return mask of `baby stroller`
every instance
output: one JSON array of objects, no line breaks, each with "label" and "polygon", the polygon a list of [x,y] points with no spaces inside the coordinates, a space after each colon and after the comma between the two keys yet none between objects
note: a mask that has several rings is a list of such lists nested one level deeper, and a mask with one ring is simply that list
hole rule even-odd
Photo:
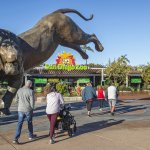
[{"label": "baby stroller", "polygon": [[69,136],[69,137],[73,137],[72,136],[76,131],[77,127],[76,129],[76,122],[74,118],[74,116],[72,116],[70,112],[71,107],[70,105],[68,106],[63,106],[60,112],[58,118],[57,116],[57,120],[56,123],[55,128],[58,129],[65,131],[67,131]]}]

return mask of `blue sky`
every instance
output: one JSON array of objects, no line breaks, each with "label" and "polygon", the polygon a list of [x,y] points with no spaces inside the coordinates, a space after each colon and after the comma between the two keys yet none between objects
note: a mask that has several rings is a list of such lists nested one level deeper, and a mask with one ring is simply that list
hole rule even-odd
[{"label": "blue sky", "polygon": [[[87,63],[98,63],[103,65],[107,64],[109,59],[113,60],[123,55],[127,54],[127,58],[129,59],[132,66],[137,65],[147,64],[150,60],[150,0],[27,0],[23,1],[19,0],[6,0],[1,2],[0,9],[0,28],[4,28],[13,32],[16,34],[19,34],[27,30],[33,26],[40,18],[58,9],[63,8],[72,8],[77,10],[81,12],[84,16],[89,17],[93,12],[94,16],[93,20],[87,22],[82,19],[78,16],[74,14],[66,14],[69,16],[86,32],[90,34],[95,33],[103,45],[105,49],[102,53],[96,52],[88,52],[89,58]],[[56,56],[63,51],[71,52],[76,58],[76,63],[80,64],[85,62],[79,54],[74,50],[59,46],[53,55],[48,61],[50,63],[55,63]],[[93,43],[88,45],[94,49]]]}]

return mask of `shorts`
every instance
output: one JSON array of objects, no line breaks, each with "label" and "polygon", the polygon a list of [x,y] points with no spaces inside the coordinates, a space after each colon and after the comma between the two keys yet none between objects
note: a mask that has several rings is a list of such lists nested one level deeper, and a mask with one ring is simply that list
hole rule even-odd
[{"label": "shorts", "polygon": [[111,107],[116,105],[116,99],[109,99],[108,101],[109,103],[110,108]]}]

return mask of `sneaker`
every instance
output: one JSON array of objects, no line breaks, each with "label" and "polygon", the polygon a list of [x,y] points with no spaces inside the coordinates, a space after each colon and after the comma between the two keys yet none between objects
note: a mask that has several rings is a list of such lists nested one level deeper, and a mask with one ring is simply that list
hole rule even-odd
[{"label": "sneaker", "polygon": [[33,140],[38,136],[35,134],[33,134],[32,137],[29,137],[29,140]]},{"label": "sneaker", "polygon": [[111,115],[114,116],[114,112],[111,112]]},{"label": "sneaker", "polygon": [[50,144],[54,144],[55,143],[54,139],[50,139]]},{"label": "sneaker", "polygon": [[100,108],[99,110],[102,112],[103,112],[103,109]]},{"label": "sneaker", "polygon": [[13,140],[13,144],[19,144],[18,140]]},{"label": "sneaker", "polygon": [[88,111],[88,116],[91,117],[91,113],[92,112]]}]

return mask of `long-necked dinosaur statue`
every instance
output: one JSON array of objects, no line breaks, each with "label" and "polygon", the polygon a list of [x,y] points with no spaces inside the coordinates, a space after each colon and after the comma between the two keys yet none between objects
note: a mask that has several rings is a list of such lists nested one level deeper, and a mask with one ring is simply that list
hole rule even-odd
[{"label": "long-necked dinosaur statue", "polygon": [[10,113],[9,109],[11,105],[13,97],[14,97],[16,92],[21,85],[23,80],[24,72],[34,67],[39,65],[47,60],[54,52],[59,45],[71,48],[79,52],[83,59],[87,59],[88,55],[80,48],[80,45],[84,45],[90,42],[94,42],[96,51],[103,51],[103,46],[94,34],[91,35],[86,33],[70,18],[63,14],[68,13],[76,13],[82,18],[87,21],[92,19],[93,15],[89,18],[85,18],[81,13],[76,10],[72,9],[60,9],[42,18],[34,27],[23,33],[17,36],[10,32],[0,28],[0,80],[4,79],[8,81],[8,88],[5,94],[2,99],[4,103],[4,108],[0,110],[6,115]]}]

